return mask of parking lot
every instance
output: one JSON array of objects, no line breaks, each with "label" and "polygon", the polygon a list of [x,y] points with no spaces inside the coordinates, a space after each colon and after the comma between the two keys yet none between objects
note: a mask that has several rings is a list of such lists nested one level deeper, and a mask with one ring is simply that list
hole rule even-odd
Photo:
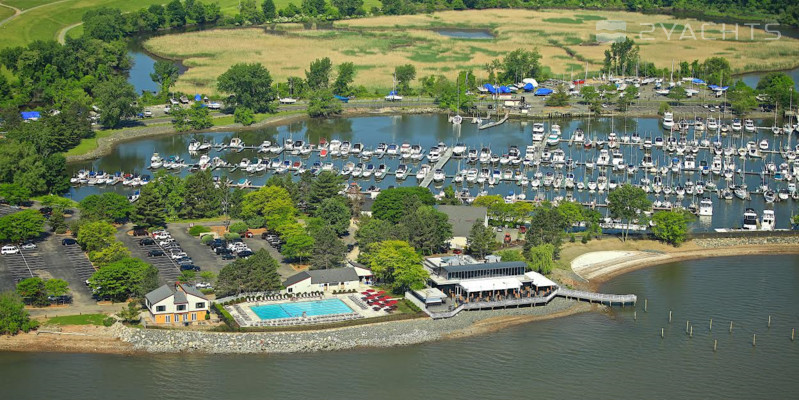
[{"label": "parking lot", "polygon": [[[168,283],[175,282],[181,273],[178,265],[169,255],[169,251],[167,251],[154,240],[151,244],[140,244],[142,239],[148,238],[148,236],[139,236],[135,237],[128,234],[129,229],[123,228],[117,234],[118,239],[124,243],[131,252],[133,257],[139,258],[149,263],[158,269],[161,280]],[[161,251],[165,255],[157,256],[149,256],[151,251]]]}]

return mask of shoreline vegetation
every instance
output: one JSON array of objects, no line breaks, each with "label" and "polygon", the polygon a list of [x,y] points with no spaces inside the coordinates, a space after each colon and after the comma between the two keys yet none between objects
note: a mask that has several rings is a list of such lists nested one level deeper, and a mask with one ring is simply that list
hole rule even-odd
[{"label": "shoreline vegetation", "polygon": [[[434,341],[456,339],[490,333],[522,324],[564,317],[586,312],[607,310],[605,306],[557,298],[545,307],[466,312],[447,320],[415,319],[300,332],[257,332],[235,333],[156,329],[136,329],[117,324],[109,328],[86,325],[77,326],[43,327],[37,332],[0,337],[0,351],[125,354],[176,353],[176,352],[269,354],[274,353],[307,352],[402,346]],[[595,289],[612,278],[629,272],[670,263],[698,259],[748,255],[799,254],[799,236],[786,237],[754,238],[694,239],[675,249],[652,240],[632,240],[624,242],[614,238],[592,241],[592,245],[568,245],[564,247],[562,261],[571,263],[573,268],[556,270],[556,276],[567,285],[569,276],[578,276],[572,282],[574,286]],[[596,256],[599,261],[592,264],[585,260]],[[581,273],[590,280],[579,280]]]}]

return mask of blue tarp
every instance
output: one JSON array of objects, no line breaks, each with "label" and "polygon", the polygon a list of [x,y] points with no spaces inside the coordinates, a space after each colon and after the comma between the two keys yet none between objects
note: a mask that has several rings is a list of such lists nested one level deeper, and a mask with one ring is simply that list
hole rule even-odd
[{"label": "blue tarp", "polygon": [[691,81],[695,84],[705,84],[705,80],[704,82],[703,80],[698,78],[695,78]]},{"label": "blue tarp", "polygon": [[[336,95],[334,95],[335,98],[345,103],[348,103],[349,99],[350,98],[342,96]],[[391,92],[395,95],[397,93],[393,92]]]},{"label": "blue tarp", "polygon": [[505,94],[509,93],[511,92],[509,88],[508,87],[503,85],[504,86],[500,86],[499,91],[500,93]]},{"label": "blue tarp", "polygon": [[497,89],[492,85],[487,83],[483,86],[489,93],[493,94],[497,93]]},{"label": "blue tarp", "polygon": [[713,90],[719,90],[724,91],[728,89],[729,87],[727,86],[721,87],[717,85],[710,85],[707,87]]},{"label": "blue tarp", "polygon": [[553,93],[553,91],[552,89],[544,88],[540,88],[535,91],[534,95],[539,96],[544,96]]},{"label": "blue tarp", "polygon": [[526,83],[523,87],[524,90],[528,92],[533,90],[536,87],[531,83]]},{"label": "blue tarp", "polygon": [[200,94],[196,94],[194,98],[194,101],[202,101],[202,96]]},{"label": "blue tarp", "polygon": [[388,95],[391,96],[395,96],[399,94],[397,92],[392,90]]},{"label": "blue tarp", "polygon": [[30,111],[26,112],[21,112],[21,116],[23,120],[35,120],[40,118],[40,112],[36,111]]}]

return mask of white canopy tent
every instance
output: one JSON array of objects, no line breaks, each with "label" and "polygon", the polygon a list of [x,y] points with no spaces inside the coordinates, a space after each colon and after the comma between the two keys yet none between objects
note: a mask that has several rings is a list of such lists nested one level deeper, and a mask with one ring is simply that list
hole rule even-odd
[{"label": "white canopy tent", "polygon": [[531,283],[538,288],[543,287],[553,287],[558,286],[554,282],[539,273],[532,271],[525,273],[525,277],[531,280]]},{"label": "white canopy tent", "polygon": [[461,280],[459,286],[467,293],[472,293],[503,290],[510,289],[517,290],[523,285],[518,279],[511,277],[502,277],[500,278]]}]

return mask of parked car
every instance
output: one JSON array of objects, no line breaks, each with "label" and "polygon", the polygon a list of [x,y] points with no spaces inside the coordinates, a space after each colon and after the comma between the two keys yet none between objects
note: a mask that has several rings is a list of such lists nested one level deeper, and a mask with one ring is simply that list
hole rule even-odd
[{"label": "parked car", "polygon": [[139,245],[142,246],[151,245],[155,245],[155,241],[153,239],[149,238],[145,238],[140,240],[139,241]]},{"label": "parked car", "polygon": [[188,265],[193,264],[193,260],[189,257],[183,257],[175,260],[177,264],[182,265]]},{"label": "parked car", "polygon": [[164,246],[175,242],[175,240],[171,238],[167,238],[169,239],[164,239],[158,242],[158,243],[160,246]]},{"label": "parked car", "polygon": [[62,245],[67,246],[73,245],[77,244],[77,241],[74,239],[70,238],[66,238],[62,240]]},{"label": "parked car", "polygon": [[252,232],[248,230],[242,233],[242,237],[248,238],[252,238],[254,236]]},{"label": "parked car", "polygon": [[187,264],[185,265],[180,265],[180,270],[183,271],[191,270],[194,271],[198,271],[202,270],[198,266],[191,264]]},{"label": "parked car", "polygon": [[213,250],[217,255],[221,255],[230,254],[233,252],[231,250],[225,247],[219,247]]},{"label": "parked car", "polygon": [[72,302],[72,297],[68,295],[62,295],[60,296],[48,296],[48,301],[57,303],[61,304],[70,303]]},{"label": "parked car", "polygon": [[163,231],[159,231],[155,233],[153,233],[153,238],[157,240],[166,239],[171,239],[171,235],[167,232]]},{"label": "parked car", "polygon": [[148,253],[148,257],[158,257],[163,256],[165,255],[164,251],[156,249],[152,250],[151,249]]},{"label": "parked car", "polygon": [[174,252],[170,254],[170,256],[171,258],[176,260],[184,257],[188,257],[188,255],[184,252]]},{"label": "parked car", "polygon": [[211,289],[213,288],[211,284],[206,282],[195,283],[195,288],[200,289]]},{"label": "parked car", "polygon": [[32,250],[37,248],[36,244],[32,242],[28,241],[30,242],[24,242],[26,243],[22,244],[21,249],[28,250]]},{"label": "parked car", "polygon": [[231,252],[223,254],[222,254],[221,258],[224,260],[232,260],[236,259],[236,255]]},{"label": "parked car", "polygon": [[244,250],[237,253],[237,256],[240,258],[246,258],[253,255],[254,254],[252,251],[248,250]]},{"label": "parked car", "polygon": [[17,254],[21,251],[20,250],[17,246],[11,245],[5,245],[7,246],[3,246],[0,250],[0,254],[5,255],[13,254]]}]

